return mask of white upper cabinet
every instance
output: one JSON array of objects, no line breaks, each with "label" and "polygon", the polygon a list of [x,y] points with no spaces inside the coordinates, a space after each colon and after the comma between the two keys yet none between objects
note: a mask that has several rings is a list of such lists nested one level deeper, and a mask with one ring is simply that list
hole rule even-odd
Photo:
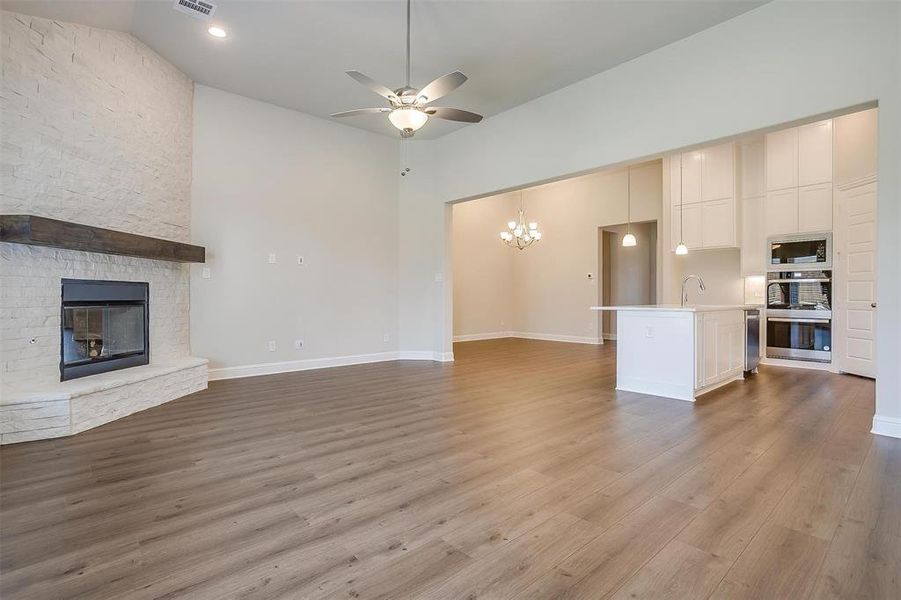
[{"label": "white upper cabinet", "polygon": [[799,196],[797,188],[767,192],[765,202],[765,230],[767,236],[778,234],[791,234],[799,232]]},{"label": "white upper cabinet", "polygon": [[792,128],[771,133],[766,135],[766,179],[768,191],[798,187],[798,128]]},{"label": "white upper cabinet", "polygon": [[737,243],[735,144],[730,142],[690,152],[673,155],[670,164],[672,231],[672,247],[679,243],[680,210],[684,215],[681,238],[689,249],[736,247]]},{"label": "white upper cabinet", "polygon": [[767,134],[766,139],[766,164],[765,235],[792,234],[803,232],[824,232],[832,230],[833,127],[833,120],[827,120]]},{"label": "white upper cabinet", "polygon": [[735,246],[735,231],[736,225],[735,202],[733,198],[705,202],[701,203],[701,229],[702,247],[709,248]]},{"label": "white upper cabinet", "polygon": [[877,170],[877,109],[872,109],[839,117],[834,120],[835,146],[835,165],[834,182],[836,186],[843,189],[857,185],[864,185],[875,181]]},{"label": "white upper cabinet", "polygon": [[827,183],[798,188],[798,232],[824,232],[832,230],[833,220],[833,192],[831,183]]},{"label": "white upper cabinet", "polygon": [[832,181],[832,133],[833,125],[832,120],[827,120],[798,127],[798,185],[803,187],[817,184],[828,183]]},{"label": "white upper cabinet", "polygon": [[681,203],[688,204],[696,203],[701,201],[701,183],[702,153],[698,151],[681,153],[681,181],[680,177],[680,154],[675,154],[672,159],[671,174],[671,200],[673,206],[677,206]]},{"label": "white upper cabinet", "polygon": [[671,224],[672,222],[671,239],[673,250],[679,243],[681,239],[689,249],[699,249],[703,248],[702,230],[702,209],[700,203],[693,203],[695,204],[685,205],[680,208],[673,207]]},{"label": "white upper cabinet", "polygon": [[734,170],[735,160],[733,142],[719,145],[701,150],[701,196],[703,202],[731,198],[735,198],[735,183]]},{"label": "white upper cabinet", "polygon": [[740,165],[741,176],[740,181],[740,196],[744,199],[764,196],[766,191],[765,172],[765,142],[762,136],[741,141],[740,154],[741,158]]}]

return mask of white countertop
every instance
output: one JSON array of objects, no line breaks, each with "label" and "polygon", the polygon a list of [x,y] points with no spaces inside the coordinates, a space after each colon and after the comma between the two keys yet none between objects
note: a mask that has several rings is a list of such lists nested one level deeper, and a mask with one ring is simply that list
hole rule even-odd
[{"label": "white countertop", "polygon": [[654,305],[632,305],[610,306],[591,306],[590,309],[596,311],[659,311],[704,312],[734,310],[762,309],[763,305],[746,304],[734,305],[703,305],[691,304],[684,306],[673,304],[656,304]]}]

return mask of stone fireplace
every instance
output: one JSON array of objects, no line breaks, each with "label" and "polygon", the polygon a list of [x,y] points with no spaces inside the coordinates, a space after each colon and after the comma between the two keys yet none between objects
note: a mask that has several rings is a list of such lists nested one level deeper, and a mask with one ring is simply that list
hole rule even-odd
[{"label": "stone fireplace", "polygon": [[[3,11],[0,36],[5,41],[2,54],[4,110],[0,112],[0,215],[28,215],[94,229],[64,233],[61,244],[17,239],[0,242],[0,444],[68,436],[206,388],[207,360],[191,356],[189,263],[176,253],[153,251],[190,243],[191,166],[193,81],[131,35]],[[85,292],[125,284],[126,293],[145,290],[144,310],[129,307],[134,298],[105,299]],[[69,297],[71,280],[99,282]],[[122,235],[132,239],[136,250],[122,249]],[[100,373],[110,363],[129,367]],[[67,312],[60,303],[64,295],[72,310]]]}]

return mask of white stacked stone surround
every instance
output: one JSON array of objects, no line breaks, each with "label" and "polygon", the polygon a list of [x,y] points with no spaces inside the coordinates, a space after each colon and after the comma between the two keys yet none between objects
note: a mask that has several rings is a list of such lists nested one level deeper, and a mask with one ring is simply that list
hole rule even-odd
[{"label": "white stacked stone surround", "polygon": [[[190,198],[193,84],[189,78],[131,35],[2,11],[0,22],[2,81],[0,88],[0,213],[36,215],[184,242],[190,241]],[[206,361],[190,357],[188,266],[175,263],[0,243],[0,444],[72,434],[206,387]],[[150,329],[151,365],[59,383],[60,289],[62,278],[145,281],[150,283]]]}]

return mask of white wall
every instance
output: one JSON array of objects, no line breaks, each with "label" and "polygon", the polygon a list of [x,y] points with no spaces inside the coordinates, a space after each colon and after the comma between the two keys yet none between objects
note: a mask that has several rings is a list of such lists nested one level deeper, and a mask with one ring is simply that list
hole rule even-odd
[{"label": "white wall", "polygon": [[507,194],[459,204],[453,206],[453,221],[454,337],[462,339],[501,337],[514,327],[515,306],[520,296],[516,291],[514,280],[514,255],[518,250],[508,247],[499,239],[499,232],[505,229],[508,221],[515,218],[519,203],[517,194]]},{"label": "white wall", "polygon": [[[401,344],[403,349],[450,351],[451,294],[443,279],[451,277],[447,255],[445,202],[483,195],[728,137],[874,101],[879,102],[879,257],[901,256],[900,174],[901,153],[901,70],[899,44],[901,5],[891,2],[800,2],[776,1],[705,31],[434,141],[417,141],[413,158],[414,177],[401,186],[400,217]],[[884,259],[880,261],[877,414],[901,422],[901,271],[901,263]]]},{"label": "white wall", "polygon": [[[527,219],[538,221],[543,236],[540,242],[523,251],[508,248],[499,240],[498,233],[515,214],[519,203],[518,192],[458,204],[453,207],[454,336],[510,331],[524,336],[549,337],[595,343],[599,337],[597,316],[587,308],[597,303],[600,266],[598,262],[598,227],[624,223],[627,219],[627,169],[617,168],[527,189],[522,193]],[[658,159],[631,168],[633,221],[659,221],[662,193],[662,163]],[[505,258],[510,265],[513,279],[504,279],[492,288],[491,279],[506,267]],[[500,295],[501,304],[485,304],[480,300],[490,292]],[[497,324],[506,313],[508,327],[497,330]],[[504,303],[512,308],[508,313],[502,312]],[[476,244],[471,248],[459,248],[464,243]]]},{"label": "white wall", "polygon": [[[305,361],[354,355],[380,355],[397,350],[398,141],[200,85],[195,88],[192,205],[193,242],[206,246],[210,279],[203,279],[201,265],[191,269],[191,339],[194,352],[210,359],[211,378],[303,367]],[[290,363],[251,370],[233,368],[284,362]],[[295,350],[294,340],[304,340],[303,349]],[[275,253],[277,264],[268,264],[268,254]],[[268,341],[276,341],[276,352],[268,351]],[[296,256],[304,256],[305,265],[299,267]]]},{"label": "white wall", "polygon": [[[2,77],[0,121],[0,214],[30,214],[179,241],[188,241],[191,163],[192,81],[132,35],[2,11],[0,18]],[[4,243],[0,245],[0,375],[4,385],[21,385],[30,389],[59,383],[60,295],[62,277],[141,281],[150,283],[150,349],[152,363],[190,354],[188,317],[189,285],[186,264]]]}]

